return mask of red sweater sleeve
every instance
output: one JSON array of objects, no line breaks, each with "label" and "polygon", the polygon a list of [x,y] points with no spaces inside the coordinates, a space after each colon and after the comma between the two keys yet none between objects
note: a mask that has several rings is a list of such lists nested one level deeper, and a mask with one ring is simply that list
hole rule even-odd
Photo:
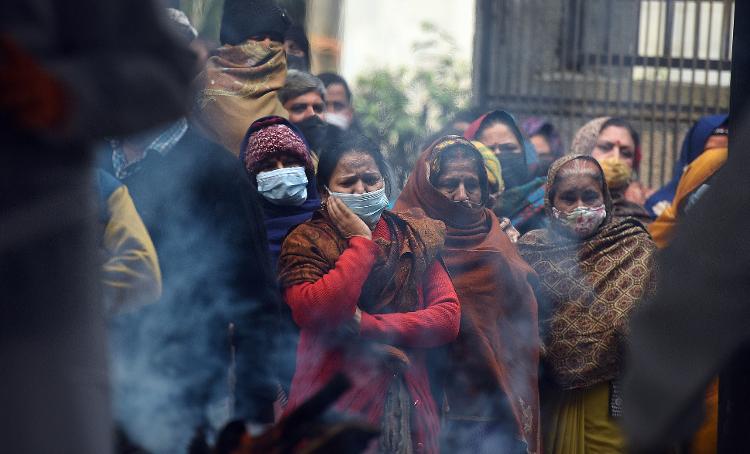
[{"label": "red sweater sleeve", "polygon": [[374,242],[362,237],[354,237],[349,240],[349,246],[339,257],[333,269],[316,282],[307,282],[288,287],[284,293],[285,301],[290,306],[293,318],[300,328],[324,327],[333,328],[353,318],[362,288],[369,274],[376,259],[378,248]]},{"label": "red sweater sleeve", "polygon": [[424,348],[436,347],[452,341],[457,337],[460,324],[460,308],[457,295],[448,274],[440,262],[436,260],[425,275],[423,286],[423,293],[427,308],[407,313],[395,313],[373,315],[362,312],[360,336],[398,346]]}]

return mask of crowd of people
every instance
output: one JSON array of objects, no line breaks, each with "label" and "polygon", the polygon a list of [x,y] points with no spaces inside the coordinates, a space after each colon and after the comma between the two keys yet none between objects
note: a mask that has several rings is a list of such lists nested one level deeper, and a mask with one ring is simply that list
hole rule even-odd
[{"label": "crowd of people", "polygon": [[[225,1],[219,47],[204,43],[181,10],[168,10],[170,32],[182,47],[203,50],[191,73],[193,91],[186,115],[138,134],[102,134],[93,186],[98,196],[98,246],[101,253],[100,280],[109,323],[114,411],[121,452],[184,452],[210,452],[202,440],[211,433],[218,453],[253,452],[253,440],[296,411],[341,373],[349,379],[349,389],[332,405],[338,418],[358,419],[374,428],[366,452],[399,453],[625,453],[627,445],[620,422],[623,411],[622,387],[630,319],[657,290],[656,251],[669,245],[676,225],[709,189],[714,175],[727,161],[728,116],[703,117],[689,130],[671,181],[659,189],[646,188],[638,179],[642,156],[639,134],[627,118],[599,117],[583,125],[567,147],[551,122],[498,109],[469,119],[461,112],[420,155],[403,187],[393,182],[386,157],[360,129],[348,82],[337,73],[310,74],[310,47],[302,27],[293,24],[275,1]],[[706,392],[706,417],[700,431],[684,445],[694,452],[715,452],[717,419],[716,381]]]}]

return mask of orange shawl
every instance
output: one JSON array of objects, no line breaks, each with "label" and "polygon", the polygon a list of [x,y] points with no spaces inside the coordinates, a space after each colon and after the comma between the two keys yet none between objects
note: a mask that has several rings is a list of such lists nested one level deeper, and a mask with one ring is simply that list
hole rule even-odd
[{"label": "orange shawl", "polygon": [[283,87],[286,75],[286,61],[283,46],[277,43],[266,44],[250,40],[238,46],[225,45],[219,48],[216,55],[209,58],[205,68],[197,78],[195,82],[199,90],[192,110],[191,121],[204,136],[222,145],[234,154],[239,155],[241,143],[250,124],[260,118],[271,115],[287,118],[287,113],[277,98],[277,90]]},{"label": "orange shawl", "polygon": [[[448,417],[473,421],[491,420],[498,410],[496,405],[487,406],[487,402],[497,403],[507,400],[517,424],[519,435],[528,443],[530,453],[539,450],[539,412],[537,374],[539,357],[539,342],[536,299],[529,281],[535,279],[534,272],[521,258],[501,228],[498,219],[489,209],[482,207],[470,208],[451,202],[429,182],[429,165],[440,152],[451,146],[461,146],[477,154],[479,163],[483,162],[481,155],[471,143],[459,136],[441,138],[420,156],[395,206],[395,211],[421,207],[431,218],[445,222],[447,233],[443,257],[461,304],[461,327],[458,339],[449,346],[449,372],[445,378],[446,394],[450,408]],[[486,179],[481,179],[485,196],[488,192]]]},{"label": "orange shawl", "polygon": [[651,235],[659,248],[664,248],[671,242],[678,219],[678,212],[684,199],[696,190],[723,166],[728,156],[728,151],[725,147],[707,150],[685,169],[682,177],[680,178],[673,202],[649,227]]}]

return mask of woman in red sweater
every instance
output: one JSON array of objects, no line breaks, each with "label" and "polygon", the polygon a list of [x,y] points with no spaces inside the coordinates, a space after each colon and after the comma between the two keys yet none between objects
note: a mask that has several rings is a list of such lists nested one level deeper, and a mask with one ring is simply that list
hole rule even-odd
[{"label": "woman in red sweater", "polygon": [[397,214],[384,210],[388,203],[386,193],[386,167],[383,157],[370,142],[360,136],[348,136],[321,157],[318,169],[318,181],[325,205],[312,219],[293,230],[284,242],[279,263],[280,282],[284,296],[301,331],[296,370],[287,411],[293,410],[319,389],[338,372],[344,372],[354,385],[336,404],[337,409],[380,426],[379,453],[438,452],[439,419],[431,393],[425,363],[426,350],[451,342],[457,337],[460,321],[460,307],[451,280],[437,256],[444,244],[445,228],[441,222],[429,219],[419,209]]}]

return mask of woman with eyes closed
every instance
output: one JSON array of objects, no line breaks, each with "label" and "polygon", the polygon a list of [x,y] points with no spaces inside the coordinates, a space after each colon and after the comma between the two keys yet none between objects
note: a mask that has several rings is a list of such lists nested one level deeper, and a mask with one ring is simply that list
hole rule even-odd
[{"label": "woman with eyes closed", "polygon": [[312,219],[293,230],[284,242],[279,263],[280,284],[284,297],[301,332],[296,371],[287,410],[293,410],[319,389],[338,372],[344,372],[352,382],[352,388],[334,404],[337,410],[360,417],[382,428],[376,451],[385,453],[438,452],[439,417],[430,389],[425,362],[427,349],[446,344],[457,337],[460,321],[460,308],[453,285],[438,256],[445,241],[445,226],[416,210],[396,214],[386,211],[388,175],[384,158],[371,142],[357,135],[348,135],[322,156],[318,168],[318,183],[325,205]]},{"label": "woman with eyes closed", "polygon": [[550,228],[529,232],[519,240],[519,253],[540,276],[536,295],[539,300],[542,338],[545,346],[543,360],[547,373],[541,393],[545,453],[601,453],[624,452],[624,441],[619,426],[620,407],[619,382],[628,321],[639,301],[652,295],[655,283],[654,244],[644,226],[632,217],[617,221],[612,215],[612,204],[602,168],[593,157],[572,154],[553,163],[549,173],[545,201]]},{"label": "woman with eyes closed", "polygon": [[539,451],[537,375],[539,348],[536,299],[530,282],[537,280],[535,273],[522,259],[488,206],[489,196],[488,179],[481,153],[467,140],[457,136],[448,136],[438,140],[420,156],[395,206],[395,210],[422,208],[429,217],[445,223],[447,231],[445,248],[442,255],[461,303],[461,329],[458,339],[434,357],[432,364],[442,391],[439,400],[444,423],[441,431],[441,449],[447,453],[523,453]]},{"label": "woman with eyes closed", "polygon": [[505,111],[497,110],[484,115],[473,122],[465,132],[464,137],[470,140],[477,140],[492,150],[500,162],[502,170],[502,178],[505,184],[505,190],[498,198],[493,210],[499,218],[508,218],[514,227],[522,233],[545,226],[544,205],[544,187],[545,177],[534,178],[533,173],[539,161],[532,144],[525,139],[514,117]]}]

